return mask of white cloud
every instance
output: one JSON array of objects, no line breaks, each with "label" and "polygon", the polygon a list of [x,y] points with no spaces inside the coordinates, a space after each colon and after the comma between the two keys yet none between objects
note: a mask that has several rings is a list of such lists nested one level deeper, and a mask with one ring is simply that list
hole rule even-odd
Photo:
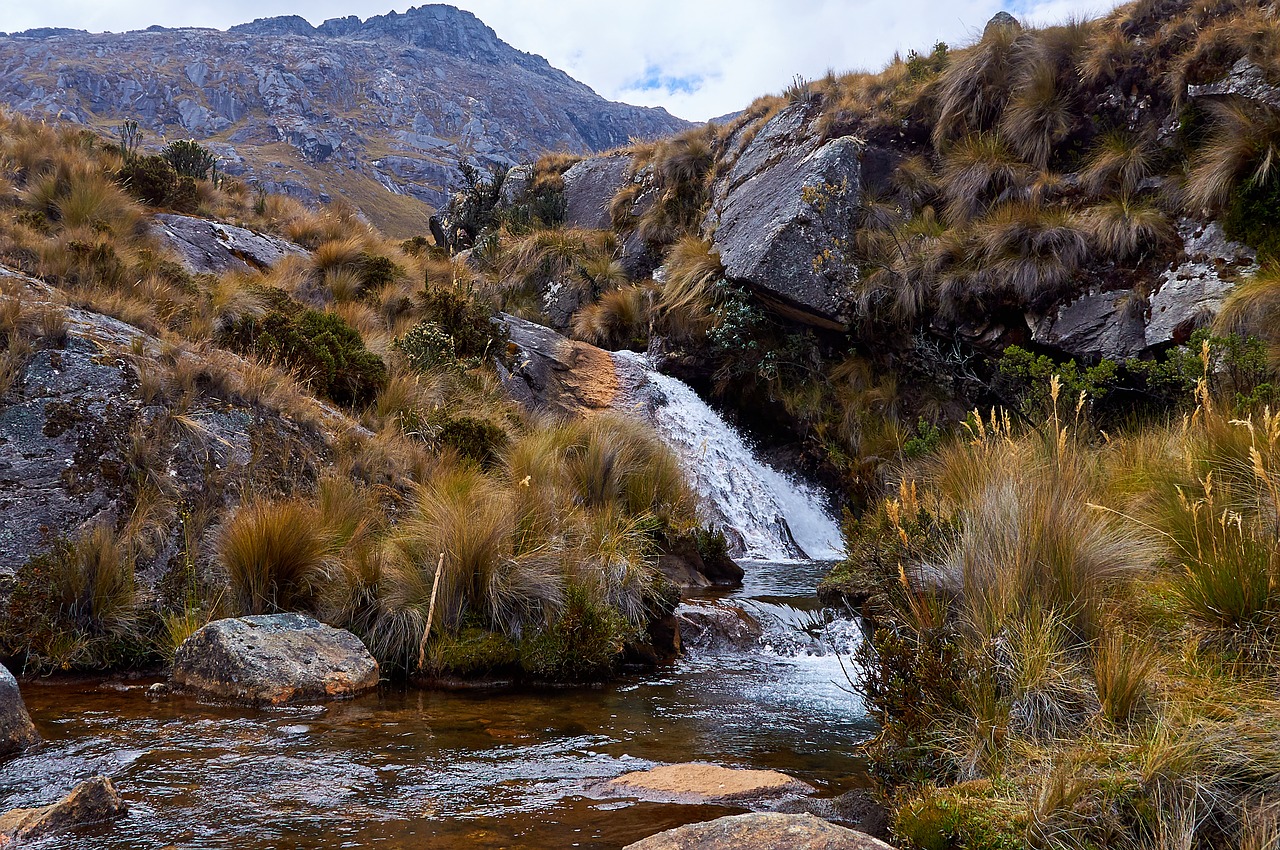
[{"label": "white cloud", "polygon": [[[610,99],[663,107],[682,117],[698,120],[741,109],[759,94],[779,91],[796,73],[811,79],[828,70],[878,69],[897,51],[923,50],[940,40],[956,45],[970,40],[1002,6],[999,0],[700,0],[644,0],[640,3],[592,0],[457,0],[456,5],[470,9],[516,48],[539,54]],[[313,22],[356,13],[364,18],[389,11],[384,0],[190,0],[181,3],[141,0],[45,0],[0,12],[0,30],[16,31],[36,26],[64,26],[100,31],[144,28],[148,25],[225,27],[262,16],[298,14]],[[1105,0],[1024,0],[1010,7],[1022,20],[1051,24],[1073,15],[1095,15],[1114,5]]]}]

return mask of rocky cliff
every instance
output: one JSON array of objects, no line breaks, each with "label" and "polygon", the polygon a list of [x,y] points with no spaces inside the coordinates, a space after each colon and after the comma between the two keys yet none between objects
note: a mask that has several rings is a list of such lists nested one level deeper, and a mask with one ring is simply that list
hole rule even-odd
[{"label": "rocky cliff", "polygon": [[226,172],[257,180],[268,189],[318,201],[348,196],[378,224],[395,235],[408,235],[429,206],[440,206],[455,179],[458,156],[470,155],[483,164],[514,164],[547,150],[598,151],[626,143],[631,137],[655,137],[688,126],[664,111],[611,103],[540,58],[512,48],[475,16],[446,5],[431,5],[376,17],[331,19],[316,28],[298,16],[262,19],[226,30],[151,28],[145,31],[97,34],[71,30],[36,30],[0,37],[0,103],[36,117],[56,117],[110,132],[125,118],[139,121],[151,145],[178,138],[195,138],[216,150]]}]

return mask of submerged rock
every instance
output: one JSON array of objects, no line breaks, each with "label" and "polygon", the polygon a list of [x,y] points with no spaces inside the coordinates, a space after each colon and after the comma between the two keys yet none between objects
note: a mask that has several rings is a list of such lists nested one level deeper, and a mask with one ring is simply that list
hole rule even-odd
[{"label": "submerged rock", "polygon": [[41,739],[34,726],[26,709],[16,680],[7,668],[0,664],[0,758],[16,754],[39,743]]},{"label": "submerged rock", "polygon": [[726,650],[745,651],[758,646],[763,635],[761,624],[740,607],[721,604],[685,604],[676,609],[676,616],[680,626],[681,642],[684,648],[706,653],[722,652]]},{"label": "submerged rock", "polygon": [[604,796],[617,797],[633,797],[647,801],[689,804],[740,803],[745,804],[813,793],[816,789],[807,783],[777,771],[737,769],[702,763],[662,765],[649,770],[628,773],[599,784],[594,790]]},{"label": "submerged rock", "polygon": [[309,257],[305,249],[287,240],[243,228],[193,217],[170,214],[157,214],[152,229],[162,242],[178,256],[186,269],[192,273],[221,274],[230,271],[245,271],[270,268],[289,256]]},{"label": "submerged rock", "polygon": [[188,638],[177,651],[172,676],[174,686],[209,696],[241,702],[278,704],[302,701],[341,699],[354,696],[377,687],[380,677],[378,664],[358,637],[348,632],[327,626],[310,617],[297,614],[276,614],[219,620],[207,625]]},{"label": "submerged rock", "polygon": [[753,813],[726,817],[707,822],[692,824],[665,831],[627,846],[624,850],[739,850],[744,847],[753,850],[894,850],[891,846],[862,833],[834,825],[808,814]]},{"label": "submerged rock", "polygon": [[52,805],[36,808],[16,809],[0,815],[0,848],[68,831],[79,827],[116,819],[127,813],[128,807],[109,778],[98,776],[80,784],[62,800]]}]

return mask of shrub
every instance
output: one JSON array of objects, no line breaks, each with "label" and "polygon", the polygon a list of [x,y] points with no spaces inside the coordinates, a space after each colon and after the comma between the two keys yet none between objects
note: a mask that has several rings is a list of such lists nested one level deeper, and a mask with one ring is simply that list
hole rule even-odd
[{"label": "shrub", "polygon": [[220,560],[228,575],[236,606],[243,614],[259,614],[283,611],[314,611],[322,587],[330,575],[332,547],[322,532],[314,508],[298,500],[274,501],[254,499],[240,507],[228,521],[220,535],[218,549]]},{"label": "shrub", "polygon": [[159,156],[170,165],[178,175],[198,180],[209,179],[211,172],[216,172],[218,158],[209,150],[193,140],[178,140],[167,144]]},{"label": "shrub", "polygon": [[520,663],[523,670],[535,678],[552,681],[584,682],[606,678],[616,667],[626,643],[636,637],[636,633],[623,617],[609,607],[600,604],[581,588],[571,586],[567,592],[563,609],[553,623],[542,631],[525,638],[520,647]]},{"label": "shrub", "polygon": [[366,349],[359,333],[335,313],[324,313],[297,305],[278,291],[268,296],[272,308],[263,316],[246,315],[229,323],[219,334],[221,344],[292,370],[317,394],[347,407],[362,407],[372,402],[387,379],[386,366],[379,357]]},{"label": "shrub", "polygon": [[519,647],[506,635],[472,627],[444,634],[431,642],[428,657],[428,670],[434,675],[467,678],[505,673],[518,668],[520,657]]},{"label": "shrub", "polygon": [[[1280,264],[1280,173],[1263,182],[1252,179],[1247,180],[1232,197],[1223,220],[1224,230],[1228,236],[1256,249],[1260,260],[1265,263]],[[1280,156],[1280,146],[1276,153]]]},{"label": "shrub", "polygon": [[436,432],[437,442],[454,450],[462,457],[475,462],[485,469],[492,469],[498,464],[509,441],[507,433],[501,426],[487,420],[465,415],[447,416]]},{"label": "shrub", "polygon": [[129,193],[139,200],[151,206],[165,208],[184,213],[194,213],[198,205],[197,190],[193,178],[181,176],[163,157],[153,155],[129,157],[116,173],[115,178]]}]

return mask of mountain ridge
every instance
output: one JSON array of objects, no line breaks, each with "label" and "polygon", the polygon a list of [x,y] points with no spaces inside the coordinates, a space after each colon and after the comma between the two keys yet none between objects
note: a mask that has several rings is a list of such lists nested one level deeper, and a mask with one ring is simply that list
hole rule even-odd
[{"label": "mountain ridge", "polygon": [[510,46],[474,14],[437,3],[372,17],[331,18],[316,26],[297,16],[263,18],[224,29],[154,27],[122,33],[92,33],[52,28],[0,36],[0,104],[24,114],[73,121],[109,134],[122,120],[137,119],[153,146],[173,138],[194,138],[217,152],[225,172],[313,203],[346,196],[384,230],[404,235],[420,232],[431,209],[443,205],[457,180],[460,156],[483,166],[518,164],[547,151],[597,152],[640,138],[661,137],[691,126],[663,110],[613,103],[540,57]]}]

